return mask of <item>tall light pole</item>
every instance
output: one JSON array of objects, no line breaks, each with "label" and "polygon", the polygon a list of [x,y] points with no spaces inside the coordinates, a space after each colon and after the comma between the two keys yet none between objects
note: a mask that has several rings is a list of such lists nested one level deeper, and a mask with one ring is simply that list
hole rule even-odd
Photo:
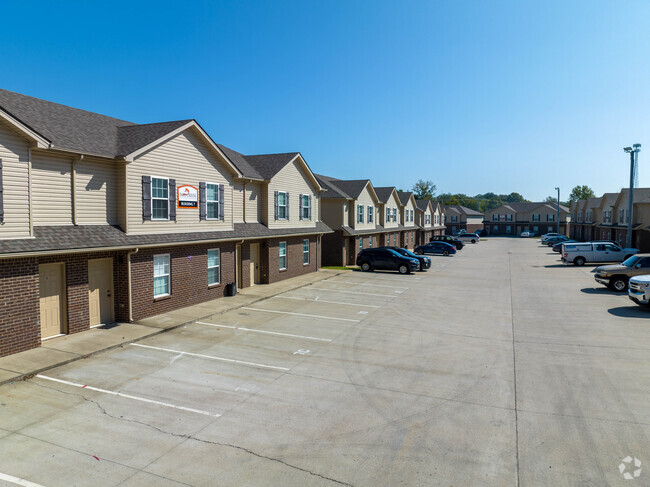
[{"label": "tall light pole", "polygon": [[557,199],[557,232],[559,235],[560,231],[560,188],[556,186],[555,191],[556,189],[558,194]]},{"label": "tall light pole", "polygon": [[634,178],[636,171],[635,169],[638,161],[638,153],[641,148],[641,144],[636,143],[632,148],[628,147],[623,148],[625,152],[630,154],[630,173],[629,196],[627,217],[628,219],[627,224],[626,247],[631,249],[632,243],[632,235],[633,213],[633,200]]}]

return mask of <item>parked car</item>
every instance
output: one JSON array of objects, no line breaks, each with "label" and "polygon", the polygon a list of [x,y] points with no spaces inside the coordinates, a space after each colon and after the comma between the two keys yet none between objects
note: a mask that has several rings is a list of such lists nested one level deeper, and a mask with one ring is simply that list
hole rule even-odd
[{"label": "parked car", "polygon": [[622,248],[618,245],[607,242],[585,242],[583,243],[563,243],[561,261],[566,264],[573,264],[580,266],[588,262],[610,262],[614,263],[623,261],[640,251],[634,248]]},{"label": "parked car", "polygon": [[425,254],[440,254],[446,256],[451,255],[456,253],[456,248],[452,245],[445,242],[432,242],[415,248],[415,253],[420,255]]},{"label": "parked car", "polygon": [[456,247],[457,250],[461,250],[465,244],[460,239],[447,235],[435,235],[431,237],[430,242],[438,241],[442,241],[450,244]]},{"label": "parked car", "polygon": [[464,233],[456,236],[456,238],[464,242],[467,242],[476,243],[480,241],[480,237],[477,235],[473,233]]},{"label": "parked car", "polygon": [[650,275],[633,276],[629,279],[628,296],[631,300],[640,305],[650,305]]},{"label": "parked car", "polygon": [[362,250],[357,256],[356,263],[363,271],[382,270],[396,270],[401,274],[407,274],[413,271],[417,271],[420,267],[420,261],[416,258],[406,257],[391,249],[371,248]]},{"label": "parked car", "polygon": [[488,234],[487,230],[483,229],[479,230],[478,230],[474,233],[480,237],[486,237]]},{"label": "parked car", "polygon": [[600,266],[596,268],[594,277],[596,281],[607,286],[611,289],[617,291],[622,292],[627,289],[629,279],[634,276],[650,274],[650,254],[638,254],[628,258],[620,264],[612,265]]},{"label": "parked car", "polygon": [[551,232],[541,236],[541,242],[545,242],[548,238],[559,236],[563,236],[564,235],[557,233]]},{"label": "parked car", "polygon": [[561,241],[552,245],[552,250],[555,252],[561,252],[562,248],[562,244],[568,243],[572,243],[576,242],[577,244],[577,241],[572,239],[568,239],[570,240]]},{"label": "parked car", "polygon": [[381,249],[388,249],[393,250],[406,257],[414,258],[418,259],[420,264],[419,271],[424,271],[431,267],[431,260],[429,257],[417,255],[407,249],[394,246],[386,246],[384,247],[378,247]]},{"label": "parked car", "polygon": [[533,234],[531,232],[527,231],[523,231],[520,235],[521,238],[529,238],[533,236]]},{"label": "parked car", "polygon": [[565,236],[556,236],[558,237],[554,237],[547,239],[544,243],[544,244],[550,247],[558,243],[562,243],[570,240],[572,240]]}]

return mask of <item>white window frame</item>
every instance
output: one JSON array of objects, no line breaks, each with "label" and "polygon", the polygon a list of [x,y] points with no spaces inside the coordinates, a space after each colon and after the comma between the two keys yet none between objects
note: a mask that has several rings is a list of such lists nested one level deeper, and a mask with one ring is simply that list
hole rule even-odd
[{"label": "white window frame", "polygon": [[412,208],[410,211],[410,221],[413,222],[414,220],[414,211]]},{"label": "white window frame", "polygon": [[533,222],[539,222],[541,218],[540,219],[540,214],[534,214],[532,215],[533,217]]},{"label": "white window frame", "polygon": [[[552,214],[547,214],[546,217],[547,217],[546,220],[548,222],[554,222],[555,220],[555,215],[554,213]],[[582,211],[579,218],[581,219],[582,217]]]},{"label": "white window frame", "polygon": [[[170,221],[170,210],[169,205],[170,201],[169,194],[169,178],[162,177],[156,176],[151,176],[151,217],[152,221]],[[167,198],[154,197],[154,179],[166,181],[167,194]],[[164,218],[160,218],[154,217],[154,201],[167,201],[167,216]]]},{"label": "white window frame", "polygon": [[359,240],[359,250],[362,250],[363,248],[363,237],[360,237]]},{"label": "white window frame", "polygon": [[369,241],[369,248],[372,248],[373,246],[373,239],[372,235],[368,237]]},{"label": "white window frame", "polygon": [[[215,286],[221,284],[221,275],[220,270],[221,272],[220,259],[220,249],[216,248],[217,249],[208,249],[207,254],[208,266],[207,264],[208,274],[208,286]],[[214,251],[218,252],[217,253],[217,258],[218,264],[215,266],[210,266],[209,263],[210,262],[209,257],[209,253]],[[210,270],[215,268],[219,269],[218,270],[218,277],[216,282],[210,282]]]},{"label": "white window frame", "polygon": [[458,222],[457,218],[459,218],[455,215],[452,215],[451,217],[451,221],[452,223],[456,223]]},{"label": "white window frame", "polygon": [[[287,245],[286,241],[279,243],[279,270],[286,270],[287,268]],[[284,268],[282,265],[282,259],[284,256]],[[283,250],[284,248],[284,252],[283,254]]]},{"label": "white window frame", "polygon": [[[172,295],[171,294],[171,263],[170,254],[158,254],[153,256],[153,277],[154,285],[153,290],[154,294],[154,298],[158,298]],[[158,277],[167,277],[167,292],[160,294],[155,294],[155,279]],[[156,266],[155,264],[156,258],[166,258],[167,260],[168,273],[164,274],[156,274]]]},{"label": "white window frame", "polygon": [[[219,184],[215,183],[206,182],[206,187],[205,191],[206,201],[205,206],[206,204],[205,212],[206,220],[219,220],[219,215],[220,211],[219,204]],[[216,194],[217,200],[212,200],[208,199],[208,186],[216,186]],[[216,203],[216,217],[209,217],[209,211],[210,203]]]},{"label": "white window frame", "polygon": [[359,205],[361,204],[357,205],[357,223],[364,223],[364,205]]},{"label": "white window frame", "polygon": [[373,223],[373,208],[371,205],[367,207],[367,223]]},{"label": "white window frame", "polygon": [[509,224],[508,226],[507,224],[505,233],[510,234],[512,233],[512,228]]},{"label": "white window frame", "polygon": [[[288,220],[287,214],[288,210],[288,201],[287,194],[289,194],[285,191],[278,191],[278,220]],[[284,204],[281,204],[280,201],[281,195],[284,195]],[[281,215],[281,210],[284,209],[284,216]]]},{"label": "white window frame", "polygon": [[[303,265],[305,266],[310,264],[310,242],[308,239],[304,239],[303,242]],[[305,260],[306,257],[306,262]]]},{"label": "white window frame", "polygon": [[304,193],[301,197],[301,203],[300,201],[301,207],[300,209],[301,213],[301,218],[304,220],[310,220],[310,199],[309,195],[305,194]]}]

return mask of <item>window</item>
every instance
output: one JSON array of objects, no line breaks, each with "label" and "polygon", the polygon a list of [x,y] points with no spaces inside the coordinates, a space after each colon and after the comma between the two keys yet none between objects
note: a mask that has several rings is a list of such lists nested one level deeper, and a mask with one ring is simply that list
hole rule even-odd
[{"label": "window", "polygon": [[279,245],[279,269],[284,271],[287,267],[286,246],[286,242],[280,242]]},{"label": "window", "polygon": [[534,232],[537,233],[539,232],[539,228],[538,226],[534,226],[533,229]]},{"label": "window", "polygon": [[414,220],[414,210],[410,210],[410,221],[413,222]]},{"label": "window", "polygon": [[163,255],[155,255],[153,259],[154,281],[154,298],[164,296],[170,295],[170,257],[168,253]]},{"label": "window", "polygon": [[507,214],[509,215],[505,215],[505,220],[508,221],[513,221],[513,215],[511,214]]},{"label": "window", "polygon": [[363,248],[363,237],[360,237],[359,240],[359,249],[362,250]]},{"label": "window", "polygon": [[220,249],[213,249],[207,251],[208,265],[208,285],[215,285],[220,283]]},{"label": "window", "polygon": [[303,265],[308,265],[310,262],[310,244],[308,239],[304,239],[306,240],[303,240]]},{"label": "window", "polygon": [[393,208],[393,222],[396,222],[397,212],[397,208]]},{"label": "window", "polygon": [[152,177],[152,220],[169,220],[169,188],[168,179],[164,178],[158,178]]},{"label": "window", "polygon": [[[288,213],[287,202],[288,196],[286,192],[278,192],[278,219],[288,219]],[[286,242],[285,245],[286,247]]]},{"label": "window", "polygon": [[364,206],[362,205],[358,205],[357,208],[357,223],[363,223],[364,221]]},{"label": "window", "polygon": [[548,232],[553,232],[553,228],[552,226],[548,226],[547,229]]},{"label": "window", "polygon": [[214,220],[219,219],[219,185],[207,183],[206,186],[206,216],[208,220]]},{"label": "window", "polygon": [[301,195],[301,219],[306,220],[310,220],[311,218],[311,199],[310,195]]},{"label": "window", "polygon": [[373,221],[373,208],[372,206],[368,206],[367,211],[367,221],[368,223],[372,223]]},{"label": "window", "polygon": [[371,236],[368,237],[369,241],[369,248],[372,248],[373,244],[373,237]]},{"label": "window", "polygon": [[510,234],[512,231],[511,226],[506,226],[506,233]]},{"label": "window", "polygon": [[497,225],[493,225],[493,233],[498,233],[499,227]]},{"label": "window", "polygon": [[498,221],[498,214],[493,214],[492,219],[492,221]]},{"label": "window", "polygon": [[454,215],[455,216],[451,216],[451,221],[452,223],[456,223],[457,221],[457,219],[458,217]]},{"label": "window", "polygon": [[[547,214],[547,222],[550,222],[555,221],[555,214]],[[580,219],[581,217],[581,213],[579,217]]]},{"label": "window", "polygon": [[540,214],[534,214],[532,215],[533,217],[533,221],[535,222],[539,222],[540,220]]},{"label": "window", "polygon": [[391,218],[391,212],[390,208],[386,208],[386,222],[389,222]]}]

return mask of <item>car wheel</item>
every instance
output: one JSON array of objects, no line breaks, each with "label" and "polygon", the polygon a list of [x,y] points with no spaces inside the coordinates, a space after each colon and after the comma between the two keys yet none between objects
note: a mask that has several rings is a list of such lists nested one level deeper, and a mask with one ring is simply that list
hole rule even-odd
[{"label": "car wheel", "polygon": [[423,253],[425,252],[421,249],[417,249],[415,253],[419,255],[425,254]]},{"label": "car wheel", "polygon": [[584,265],[586,261],[585,258],[581,257],[578,257],[574,259],[574,263],[576,266],[580,266]]},{"label": "car wheel", "polygon": [[398,270],[400,274],[408,274],[409,272],[409,267],[403,264],[399,266]]},{"label": "car wheel", "polygon": [[361,266],[362,271],[367,272],[371,270],[371,266],[370,265],[368,262],[363,262]]},{"label": "car wheel", "polygon": [[615,277],[611,279],[610,280],[609,287],[613,290],[619,292],[623,292],[627,290],[627,279],[623,277]]},{"label": "car wheel", "polygon": [[473,239],[472,238],[471,243],[475,244],[473,243],[476,243],[476,241],[477,240]]},{"label": "car wheel", "polygon": [[444,250],[442,254],[444,256],[449,256],[449,252],[448,250]]}]

